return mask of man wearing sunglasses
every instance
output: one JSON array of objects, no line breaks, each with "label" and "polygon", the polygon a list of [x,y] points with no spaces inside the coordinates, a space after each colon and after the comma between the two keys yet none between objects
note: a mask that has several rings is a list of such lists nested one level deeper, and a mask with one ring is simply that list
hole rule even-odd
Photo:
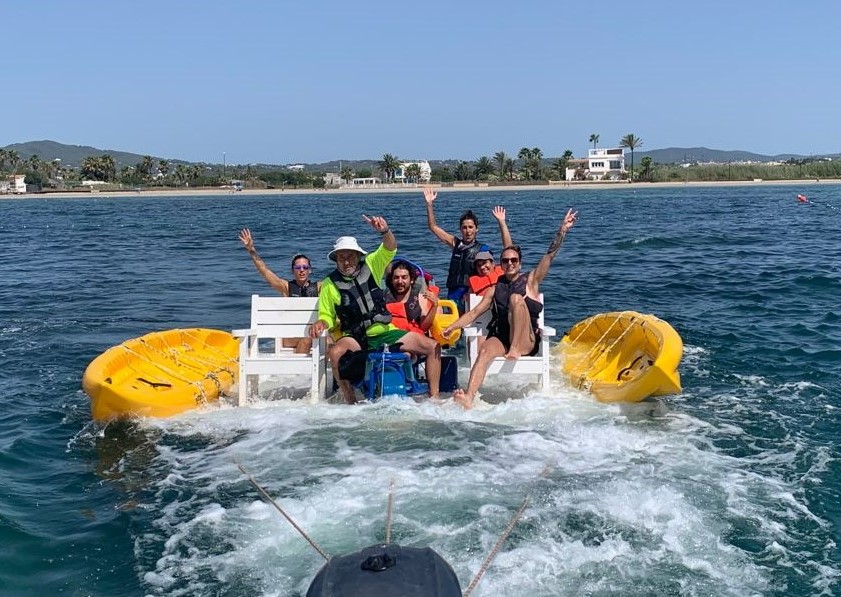
[{"label": "man wearing sunglasses", "polygon": [[[256,268],[272,288],[279,292],[282,296],[303,297],[317,297],[321,287],[321,282],[314,282],[309,279],[312,270],[309,258],[303,254],[296,254],[292,259],[291,264],[292,280],[287,280],[277,275],[268,267],[255,248],[250,228],[243,228],[239,234],[239,239],[248,252]],[[282,341],[285,348],[294,348],[296,353],[303,354],[309,354],[313,341],[309,338],[287,338]]]},{"label": "man wearing sunglasses", "polygon": [[537,327],[538,316],[544,307],[539,300],[539,285],[548,273],[552,261],[559,250],[566,234],[575,224],[578,213],[569,208],[547,251],[533,271],[522,273],[522,253],[519,246],[509,245],[503,249],[500,260],[503,273],[498,279],[496,285],[486,292],[477,306],[463,315],[442,332],[445,337],[455,330],[469,325],[488,309],[492,309],[492,319],[488,326],[488,337],[481,346],[475,363],[470,373],[467,390],[458,389],[454,394],[454,399],[467,409],[471,407],[476,394],[483,382],[492,359],[503,356],[514,361],[524,355],[535,355],[539,348],[540,336]]}]

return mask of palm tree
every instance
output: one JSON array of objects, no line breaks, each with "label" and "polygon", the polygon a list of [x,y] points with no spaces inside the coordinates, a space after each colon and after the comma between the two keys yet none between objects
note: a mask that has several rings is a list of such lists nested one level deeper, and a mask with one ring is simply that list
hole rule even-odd
[{"label": "palm tree", "polygon": [[396,170],[401,167],[401,164],[397,157],[392,155],[393,154],[386,153],[378,163],[379,170],[384,174],[386,179],[390,181],[393,180]]},{"label": "palm tree", "polygon": [[490,158],[486,156],[482,156],[476,162],[474,170],[474,174],[477,179],[486,180],[489,176],[493,174],[495,169],[493,163]]},{"label": "palm tree", "polygon": [[471,179],[472,169],[470,163],[466,161],[460,160],[454,170],[454,175],[457,181],[462,181]]},{"label": "palm tree", "polygon": [[111,155],[106,153],[100,156],[99,159],[100,166],[103,176],[102,180],[109,181],[107,182],[113,181],[116,177],[116,165],[114,159]]},{"label": "palm tree", "polygon": [[552,162],[551,167],[551,171],[557,173],[559,180],[565,180],[566,167],[567,163],[563,158],[558,158]]},{"label": "palm tree", "polygon": [[158,163],[158,170],[163,178],[166,178],[169,173],[170,165],[168,161],[164,159],[160,159]]},{"label": "palm tree", "polygon": [[523,165],[522,169],[526,179],[531,178],[531,167],[533,159],[533,154],[532,149],[526,147],[522,147],[518,153],[518,159],[523,160]]},{"label": "palm tree", "polygon": [[591,134],[589,138],[589,142],[593,143],[593,148],[596,149],[600,136],[599,134]]},{"label": "palm tree", "polygon": [[98,156],[86,156],[81,165],[81,174],[84,179],[99,180],[103,180],[100,167],[100,162]]},{"label": "palm tree", "polygon": [[354,172],[349,166],[344,166],[340,172],[340,178],[344,180],[349,185],[354,177]]},{"label": "palm tree", "polygon": [[631,159],[630,180],[633,181],[634,153],[635,149],[642,146],[643,144],[642,140],[631,133],[629,133],[620,139],[620,147],[631,149]]},{"label": "palm tree", "polygon": [[494,154],[493,160],[498,164],[496,170],[499,174],[499,177],[503,179],[505,171],[504,167],[509,159],[504,151],[500,151]]},{"label": "palm tree", "polygon": [[651,182],[653,177],[652,159],[650,156],[646,156],[641,159],[641,164],[640,179],[646,181]]},{"label": "palm tree", "polygon": [[543,153],[541,149],[537,147],[533,147],[531,151],[532,157],[534,178],[536,179],[540,178],[541,162],[543,158]]},{"label": "palm tree", "polygon": [[404,173],[409,182],[413,183],[417,183],[420,178],[421,174],[421,169],[419,163],[412,163],[406,167]]},{"label": "palm tree", "polygon": [[182,164],[177,164],[175,169],[174,176],[178,184],[182,185],[186,182],[187,178],[187,168]]},{"label": "palm tree", "polygon": [[154,166],[154,162],[152,156],[146,155],[141,158],[141,161],[136,164],[136,170],[141,176],[145,180],[149,180],[152,175],[152,170]]},{"label": "palm tree", "polygon": [[17,168],[21,162],[21,160],[16,150],[6,150],[6,161],[8,161],[13,173],[17,173]]},{"label": "palm tree", "polygon": [[104,154],[100,156],[88,156],[83,160],[81,168],[81,174],[83,178],[108,182],[114,180],[116,176],[116,167],[113,157],[109,154]]},{"label": "palm tree", "polygon": [[119,178],[120,182],[124,184],[135,184],[134,175],[135,167],[127,165],[125,165],[120,169]]},{"label": "palm tree", "polygon": [[36,173],[40,171],[42,165],[42,161],[37,154],[32,154],[26,161],[27,167],[32,171],[36,172]]},{"label": "palm tree", "polygon": [[513,159],[506,156],[501,167],[501,171],[500,174],[502,178],[506,178],[508,181],[513,180],[514,176],[514,171],[515,163]]},{"label": "palm tree", "polygon": [[562,156],[553,162],[552,166],[552,170],[557,172],[561,180],[566,180],[566,170],[569,164],[569,160],[573,158],[573,152],[567,148]]}]

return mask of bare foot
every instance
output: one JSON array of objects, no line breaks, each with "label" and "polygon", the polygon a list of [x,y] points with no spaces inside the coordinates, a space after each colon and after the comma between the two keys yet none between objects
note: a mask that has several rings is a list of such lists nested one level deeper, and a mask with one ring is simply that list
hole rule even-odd
[{"label": "bare foot", "polygon": [[463,390],[459,388],[453,393],[453,397],[455,401],[459,404],[466,410],[472,408],[473,396],[468,394]]},{"label": "bare foot", "polygon": [[507,360],[517,360],[522,356],[520,352],[512,348],[503,356]]}]

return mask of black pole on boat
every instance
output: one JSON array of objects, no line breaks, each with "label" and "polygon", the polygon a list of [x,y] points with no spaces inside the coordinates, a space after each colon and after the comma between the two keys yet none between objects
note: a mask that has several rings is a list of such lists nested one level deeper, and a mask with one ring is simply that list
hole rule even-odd
[{"label": "black pole on boat", "polygon": [[326,560],[329,561],[330,557],[314,542],[302,528],[298,525],[256,481],[244,468],[240,463],[235,461],[236,465],[263,498],[266,501],[275,507],[303,538],[307,540],[312,547]]}]

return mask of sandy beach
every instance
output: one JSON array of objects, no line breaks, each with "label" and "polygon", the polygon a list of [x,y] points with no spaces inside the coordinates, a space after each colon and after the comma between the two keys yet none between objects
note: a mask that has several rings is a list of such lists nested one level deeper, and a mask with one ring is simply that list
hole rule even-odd
[{"label": "sandy beach", "polygon": [[[198,196],[216,196],[223,195],[254,196],[301,194],[317,195],[421,193],[423,185],[382,185],[374,188],[302,189],[245,189],[241,191],[235,191],[229,188],[177,188],[83,192],[52,192],[11,195],[0,195],[0,199],[23,198],[62,199],[88,197],[119,197]],[[743,181],[631,183],[625,182],[554,182],[549,184],[527,185],[499,185],[489,186],[483,183],[457,183],[450,185],[433,184],[429,185],[443,193],[452,192],[489,192],[512,193],[542,191],[604,190],[613,189],[618,190],[664,188],[697,187],[772,186],[812,187],[816,185],[834,185],[841,184],[839,180],[830,179],[824,180]]]}]

